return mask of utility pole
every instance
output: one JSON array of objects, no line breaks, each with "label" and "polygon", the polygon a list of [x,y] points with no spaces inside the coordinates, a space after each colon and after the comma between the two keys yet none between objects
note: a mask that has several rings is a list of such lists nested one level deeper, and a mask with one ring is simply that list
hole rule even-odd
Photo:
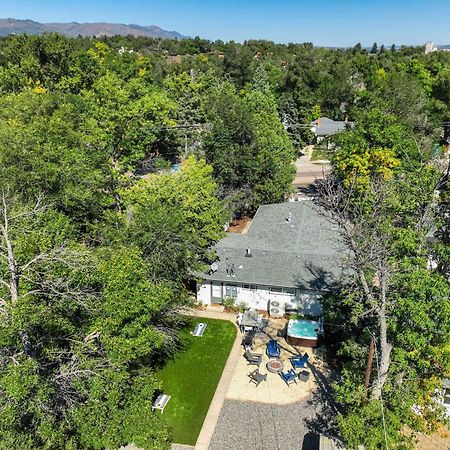
[{"label": "utility pole", "polygon": [[369,389],[370,378],[372,370],[374,352],[375,346],[374,338],[371,334],[371,340],[370,342],[368,355],[367,364],[364,383],[365,387],[365,396],[364,400],[366,401],[367,399],[368,387]]}]

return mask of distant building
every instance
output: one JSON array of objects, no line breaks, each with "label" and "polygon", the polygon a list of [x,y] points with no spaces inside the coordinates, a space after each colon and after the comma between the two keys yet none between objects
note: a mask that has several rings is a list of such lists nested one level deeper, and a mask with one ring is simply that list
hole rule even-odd
[{"label": "distant building", "polygon": [[429,41],[425,43],[425,54],[428,54],[437,51],[438,49],[434,44],[432,41]]},{"label": "distant building", "polygon": [[283,315],[287,311],[295,311],[305,315],[316,316],[322,315],[321,296],[338,283],[342,275],[343,258],[345,254],[337,229],[316,209],[311,200],[265,205],[259,208],[247,233],[243,234],[230,233],[215,245],[214,249],[217,255],[217,260],[211,264],[209,272],[199,275],[200,280],[197,284],[197,300],[204,305],[222,303],[225,298],[232,298],[236,304],[242,304],[247,307],[266,311],[275,316]]},{"label": "distant building", "polygon": [[354,122],[344,121],[335,121],[326,117],[322,117],[317,119],[310,124],[311,130],[314,134],[318,143],[325,138],[340,132],[353,128],[355,126]]}]

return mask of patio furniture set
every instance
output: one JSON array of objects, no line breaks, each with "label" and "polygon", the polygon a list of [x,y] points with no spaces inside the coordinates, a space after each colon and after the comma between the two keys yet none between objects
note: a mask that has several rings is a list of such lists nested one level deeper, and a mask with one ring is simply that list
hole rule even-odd
[{"label": "patio furniture set", "polygon": [[268,321],[262,314],[259,314],[256,310],[250,309],[243,313],[239,313],[237,317],[237,323],[242,333],[246,332],[254,330],[254,331],[261,330],[267,325]]},{"label": "patio furniture set", "polygon": [[[283,381],[289,386],[297,383],[297,379],[304,382],[308,381],[310,374],[305,368],[309,358],[308,352],[302,355],[294,355],[289,358],[292,368],[283,372],[283,364],[280,359],[281,349],[277,339],[270,339],[266,346],[266,353],[269,359],[266,365],[267,371],[271,373],[278,373]],[[238,323],[243,333],[247,327],[247,333],[243,336],[242,344],[245,349],[244,357],[247,361],[248,365],[256,365],[257,368],[248,374],[251,383],[253,383],[257,386],[263,381],[267,381],[267,374],[263,374],[259,371],[259,367],[262,362],[263,357],[263,353],[254,353],[251,351],[254,341],[256,333],[262,329],[261,323],[261,319],[255,318],[255,312],[248,314],[240,314],[238,317]],[[299,373],[295,371],[301,369]]]}]

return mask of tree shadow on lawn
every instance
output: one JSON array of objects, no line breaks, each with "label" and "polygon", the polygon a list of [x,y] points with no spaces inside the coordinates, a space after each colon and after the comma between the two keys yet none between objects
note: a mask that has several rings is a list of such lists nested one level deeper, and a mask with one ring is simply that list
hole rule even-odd
[{"label": "tree shadow on lawn", "polygon": [[175,333],[171,329],[166,342],[160,349],[156,350],[148,357],[139,361],[139,365],[151,367],[156,371],[161,370],[169,361],[173,361],[181,353],[187,350],[192,343],[190,336],[195,327],[195,324],[199,321],[198,318],[190,316],[182,316],[184,317],[177,322],[178,329]]}]

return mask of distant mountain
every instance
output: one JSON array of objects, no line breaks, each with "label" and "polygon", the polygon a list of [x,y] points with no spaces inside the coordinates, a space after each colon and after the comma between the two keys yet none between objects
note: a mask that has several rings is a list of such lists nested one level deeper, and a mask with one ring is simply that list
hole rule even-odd
[{"label": "distant mountain", "polygon": [[186,37],[175,31],[166,31],[155,25],[145,26],[130,24],[118,24],[102,22],[98,23],[79,23],[75,22],[69,23],[41,23],[30,20],[20,20],[10,18],[6,19],[0,19],[0,36],[5,36],[11,34],[19,34],[23,33],[32,34],[38,34],[46,32],[57,32],[68,36],[75,37],[79,35],[84,36],[97,36],[130,35],[139,36],[182,39]]}]

